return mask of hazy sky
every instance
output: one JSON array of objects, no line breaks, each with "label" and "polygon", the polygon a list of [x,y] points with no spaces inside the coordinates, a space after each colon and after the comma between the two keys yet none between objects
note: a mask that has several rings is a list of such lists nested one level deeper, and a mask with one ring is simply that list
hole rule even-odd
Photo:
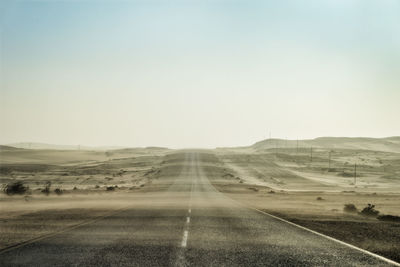
[{"label": "hazy sky", "polygon": [[311,138],[319,136],[369,136],[376,137],[400,135],[400,1],[369,0],[263,1],[93,1],[3,1],[0,5],[1,46],[0,101],[0,143],[27,141],[61,144],[193,147],[206,147],[247,145],[269,136],[284,138]]}]

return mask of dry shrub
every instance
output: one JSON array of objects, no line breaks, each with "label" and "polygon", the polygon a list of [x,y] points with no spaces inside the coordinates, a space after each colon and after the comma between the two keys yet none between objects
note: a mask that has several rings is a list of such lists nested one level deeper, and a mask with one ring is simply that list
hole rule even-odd
[{"label": "dry shrub", "polygon": [[41,189],[41,192],[47,195],[51,194],[50,193],[51,182],[49,181],[47,182],[46,183],[45,187],[42,191]]},{"label": "dry shrub", "polygon": [[57,188],[53,191],[58,195],[62,195],[64,192],[62,189],[58,188]]},{"label": "dry shrub", "polygon": [[378,216],[377,219],[383,221],[398,222],[400,222],[400,216],[388,215],[380,215],[382,216]]},{"label": "dry shrub", "polygon": [[343,209],[344,211],[345,212],[354,213],[358,212],[358,210],[354,204],[345,204]]},{"label": "dry shrub", "polygon": [[9,195],[20,194],[24,194],[28,191],[29,187],[28,186],[24,186],[23,182],[19,181],[15,181],[17,182],[13,182],[6,185],[3,190],[5,194]]},{"label": "dry shrub", "polygon": [[378,216],[379,212],[378,210],[375,210],[375,205],[371,204],[368,204],[361,212],[362,215],[375,217]]}]

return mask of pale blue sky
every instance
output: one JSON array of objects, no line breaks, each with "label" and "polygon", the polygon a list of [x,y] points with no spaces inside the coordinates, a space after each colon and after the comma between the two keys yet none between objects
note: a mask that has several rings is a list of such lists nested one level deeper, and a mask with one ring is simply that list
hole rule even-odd
[{"label": "pale blue sky", "polygon": [[289,1],[7,1],[1,3],[0,143],[27,141],[64,144],[191,147],[205,147],[247,145],[266,137],[271,132],[273,137],[288,138],[310,138],[320,136],[371,136],[375,137],[400,135],[400,1],[343,0]]}]

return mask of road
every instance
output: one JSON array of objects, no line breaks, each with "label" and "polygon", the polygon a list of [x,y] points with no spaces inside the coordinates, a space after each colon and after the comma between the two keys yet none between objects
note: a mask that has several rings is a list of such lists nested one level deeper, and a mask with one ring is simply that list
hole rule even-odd
[{"label": "road", "polygon": [[7,266],[369,266],[385,266],[389,264],[372,256],[296,227],[254,210],[243,206],[216,190],[205,174],[204,168],[207,164],[203,159],[203,153],[187,151],[182,156],[182,162],[177,163],[180,169],[180,174],[158,182],[166,184],[164,191],[139,194],[131,199],[134,205],[102,219],[47,238],[36,241],[0,254],[0,266]]}]

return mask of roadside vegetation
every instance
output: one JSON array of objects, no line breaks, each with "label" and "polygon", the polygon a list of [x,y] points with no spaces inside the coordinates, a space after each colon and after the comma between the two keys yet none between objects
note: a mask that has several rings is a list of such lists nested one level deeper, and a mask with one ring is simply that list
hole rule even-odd
[{"label": "roadside vegetation", "polygon": [[29,187],[24,185],[23,182],[19,181],[15,181],[17,182],[13,182],[6,185],[5,186],[3,190],[5,194],[10,195],[22,195],[27,193],[29,189]]}]

